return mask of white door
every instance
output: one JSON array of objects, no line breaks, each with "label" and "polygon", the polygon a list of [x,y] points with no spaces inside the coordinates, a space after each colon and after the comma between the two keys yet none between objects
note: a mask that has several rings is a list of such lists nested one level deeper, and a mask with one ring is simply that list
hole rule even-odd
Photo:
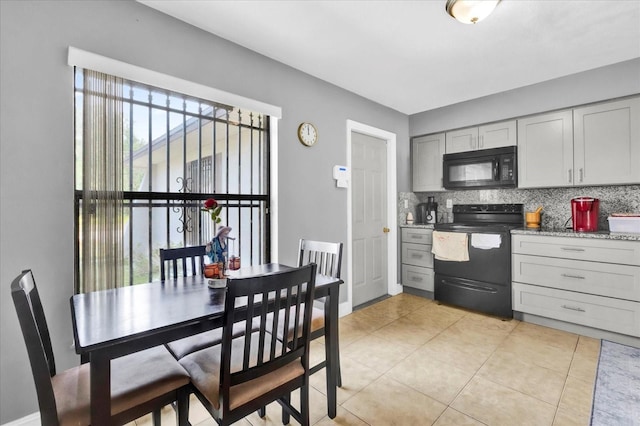
[{"label": "white door", "polygon": [[387,149],[385,140],[363,134],[352,132],[351,143],[351,175],[353,188],[352,195],[352,233],[353,303],[354,307],[387,294],[388,290],[387,273],[388,263],[387,254],[388,235],[387,210]]}]

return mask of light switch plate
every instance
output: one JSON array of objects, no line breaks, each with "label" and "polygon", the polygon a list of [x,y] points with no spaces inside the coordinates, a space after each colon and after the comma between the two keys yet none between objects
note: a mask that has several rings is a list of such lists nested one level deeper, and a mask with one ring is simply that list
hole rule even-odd
[{"label": "light switch plate", "polygon": [[404,208],[408,208],[408,201],[406,198],[404,201]]},{"label": "light switch plate", "polygon": [[447,199],[446,202],[446,208],[450,209],[451,207],[452,209],[453,205],[452,199]]}]

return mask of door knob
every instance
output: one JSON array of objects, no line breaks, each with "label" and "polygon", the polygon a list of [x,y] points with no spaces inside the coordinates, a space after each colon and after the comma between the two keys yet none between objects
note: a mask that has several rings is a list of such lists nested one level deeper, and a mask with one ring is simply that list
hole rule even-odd
[{"label": "door knob", "polygon": [[383,227],[383,232],[385,233],[389,233],[390,231],[390,229],[386,227]]}]

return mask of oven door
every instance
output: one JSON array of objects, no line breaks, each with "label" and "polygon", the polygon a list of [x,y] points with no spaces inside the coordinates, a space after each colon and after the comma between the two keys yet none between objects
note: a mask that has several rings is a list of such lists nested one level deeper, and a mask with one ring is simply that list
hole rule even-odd
[{"label": "oven door", "polygon": [[[434,298],[438,301],[479,311],[498,316],[511,318],[513,315],[511,297],[511,247],[509,231],[487,232],[491,227],[480,228],[460,226],[455,229],[448,229],[447,232],[468,232],[468,244],[469,260],[465,262],[434,260]],[[495,242],[498,234],[501,242],[498,247],[484,248],[474,247],[471,241],[481,241],[488,236],[491,241]],[[474,233],[481,237],[473,238]]]},{"label": "oven door", "polygon": [[[465,232],[468,236],[469,261],[462,262],[434,260],[434,272],[442,275],[459,277],[477,281],[502,284],[511,282],[511,249],[510,232],[501,227],[478,227],[450,224],[448,228],[436,225],[436,229],[448,232]],[[480,248],[472,246],[473,234],[484,236],[499,236],[500,242],[499,248]]]}]

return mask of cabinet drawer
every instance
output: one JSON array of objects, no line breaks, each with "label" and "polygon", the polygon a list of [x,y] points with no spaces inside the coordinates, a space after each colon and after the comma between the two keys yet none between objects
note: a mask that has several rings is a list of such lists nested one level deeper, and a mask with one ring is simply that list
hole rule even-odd
[{"label": "cabinet drawer", "polygon": [[636,301],[640,301],[640,267],[624,265],[584,261],[517,254],[512,254],[512,271],[513,281],[561,289]]},{"label": "cabinet drawer", "polygon": [[431,292],[434,292],[434,269],[407,265],[402,265],[402,283],[403,285]]},{"label": "cabinet drawer", "polygon": [[585,294],[571,292],[555,289],[524,284],[513,282],[513,310],[551,318],[633,336],[640,337],[640,303]]},{"label": "cabinet drawer", "polygon": [[416,228],[402,228],[402,243],[430,244],[432,244],[432,235],[433,231],[432,229]]},{"label": "cabinet drawer", "polygon": [[598,239],[525,235],[513,235],[512,240],[512,253],[583,260],[640,266],[640,241],[630,241]]},{"label": "cabinet drawer", "polygon": [[407,243],[402,243],[402,263],[422,267],[433,267],[433,256],[431,252],[432,245],[430,245]]}]

